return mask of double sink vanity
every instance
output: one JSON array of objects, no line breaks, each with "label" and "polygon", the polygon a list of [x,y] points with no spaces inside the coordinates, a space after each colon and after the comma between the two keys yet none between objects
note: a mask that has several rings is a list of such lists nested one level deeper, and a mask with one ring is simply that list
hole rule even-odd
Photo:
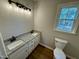
[{"label": "double sink vanity", "polygon": [[7,59],[26,59],[37,46],[39,44],[40,38],[40,33],[39,32],[35,32],[33,33],[28,33],[17,37],[15,41],[11,42],[7,41],[5,41],[5,44],[4,42],[6,53]]}]

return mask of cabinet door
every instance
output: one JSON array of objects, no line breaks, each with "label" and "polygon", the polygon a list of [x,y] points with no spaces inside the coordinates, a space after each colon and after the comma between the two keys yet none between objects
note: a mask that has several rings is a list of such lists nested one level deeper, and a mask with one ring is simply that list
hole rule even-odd
[{"label": "cabinet door", "polygon": [[9,58],[10,59],[26,59],[26,58],[28,55],[28,45],[25,45],[19,49],[15,52],[10,55]]},{"label": "cabinet door", "polygon": [[36,48],[39,43],[40,41],[40,36],[39,34],[37,37],[35,37],[34,45]]},{"label": "cabinet door", "polygon": [[29,42],[29,55],[34,49],[34,39],[30,41]]}]

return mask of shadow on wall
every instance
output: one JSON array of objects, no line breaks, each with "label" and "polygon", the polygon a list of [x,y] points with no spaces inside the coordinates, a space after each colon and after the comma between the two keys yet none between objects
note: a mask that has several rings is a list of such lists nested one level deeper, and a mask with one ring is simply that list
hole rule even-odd
[{"label": "shadow on wall", "polygon": [[[79,58],[79,54],[74,51],[78,51],[78,49],[75,46],[72,46],[69,42],[64,49],[65,53],[69,56],[74,57],[74,58]],[[72,52],[74,52],[74,54],[72,54]],[[78,57],[75,57],[75,56],[78,56]],[[71,48],[70,47],[71,47]],[[70,49],[69,49],[70,48]],[[71,54],[70,54],[71,53]],[[69,54],[69,55],[68,54]]]}]

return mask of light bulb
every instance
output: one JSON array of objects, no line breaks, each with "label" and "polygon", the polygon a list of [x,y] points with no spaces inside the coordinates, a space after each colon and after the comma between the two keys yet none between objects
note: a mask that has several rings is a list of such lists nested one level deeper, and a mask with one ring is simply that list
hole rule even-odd
[{"label": "light bulb", "polygon": [[13,2],[12,4],[14,11],[17,11],[17,7]]},{"label": "light bulb", "polygon": [[27,14],[30,15],[31,13],[31,11],[27,10]]},{"label": "light bulb", "polygon": [[28,12],[27,9],[26,11],[25,9],[24,12],[27,16]]},{"label": "light bulb", "polygon": [[8,4],[6,5],[7,9],[11,10],[12,9],[12,5],[10,4]]},{"label": "light bulb", "polygon": [[23,13],[25,11],[21,8],[19,8],[20,13]]},{"label": "light bulb", "polygon": [[31,15],[31,11],[29,11],[28,14]]},{"label": "light bulb", "polygon": [[16,11],[19,12],[19,8],[17,7],[16,6]]}]

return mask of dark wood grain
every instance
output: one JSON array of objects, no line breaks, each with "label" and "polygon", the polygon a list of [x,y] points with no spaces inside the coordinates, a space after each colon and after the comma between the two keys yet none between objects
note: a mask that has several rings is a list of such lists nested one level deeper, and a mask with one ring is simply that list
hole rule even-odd
[{"label": "dark wood grain", "polygon": [[[25,59],[55,59],[53,53],[53,51],[49,49],[44,47],[45,46],[38,45],[36,49],[28,56],[29,57]],[[67,57],[66,59],[71,59]]]},{"label": "dark wood grain", "polygon": [[53,51],[40,45],[38,45],[36,49],[30,54],[28,58],[25,59],[53,59]]}]

